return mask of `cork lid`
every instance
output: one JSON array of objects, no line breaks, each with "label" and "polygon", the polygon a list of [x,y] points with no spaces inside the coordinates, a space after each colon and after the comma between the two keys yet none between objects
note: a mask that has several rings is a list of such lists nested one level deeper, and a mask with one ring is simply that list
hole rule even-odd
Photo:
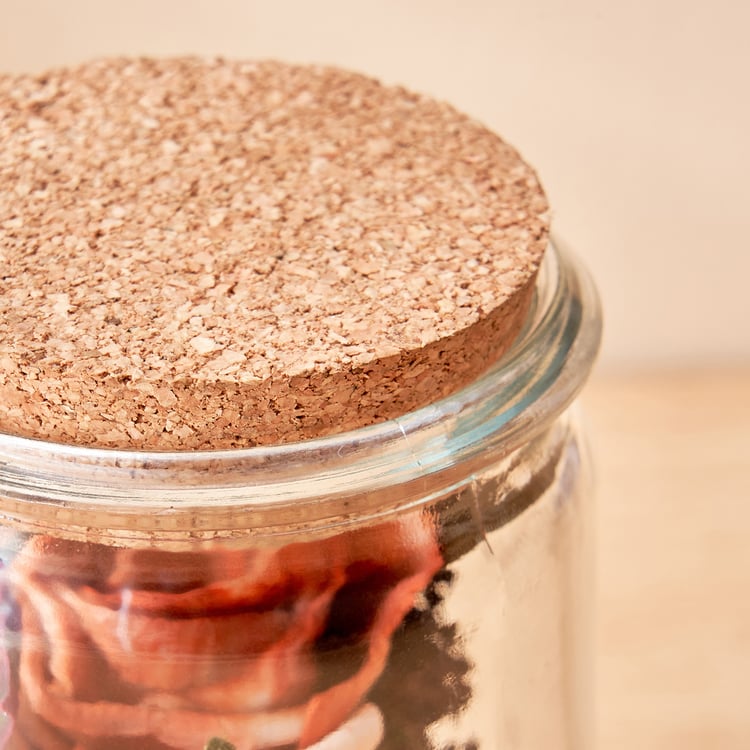
[{"label": "cork lid", "polygon": [[500,138],[446,104],[336,68],[191,59],[103,60],[38,76],[0,76],[0,432],[88,446],[168,450],[240,447],[288,442],[342,431],[396,417],[465,386],[501,355],[522,326],[547,238],[547,202],[533,170]]}]

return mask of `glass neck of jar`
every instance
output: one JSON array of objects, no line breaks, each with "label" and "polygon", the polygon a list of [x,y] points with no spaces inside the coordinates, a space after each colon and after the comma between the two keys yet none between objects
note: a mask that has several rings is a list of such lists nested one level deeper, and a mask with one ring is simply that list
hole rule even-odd
[{"label": "glass neck of jar", "polygon": [[545,432],[572,401],[584,383],[599,347],[601,320],[597,296],[588,274],[568,255],[551,247],[539,273],[535,298],[524,329],[506,355],[468,387],[433,404],[388,422],[320,439],[277,446],[234,450],[161,453],[117,451],[61,445],[0,434],[0,511],[10,523],[53,528],[69,527],[71,535],[91,534],[224,536],[261,529],[282,533],[292,525],[329,526],[345,522],[347,517],[375,516],[399,508],[414,507],[456,489],[489,464],[498,462]]}]

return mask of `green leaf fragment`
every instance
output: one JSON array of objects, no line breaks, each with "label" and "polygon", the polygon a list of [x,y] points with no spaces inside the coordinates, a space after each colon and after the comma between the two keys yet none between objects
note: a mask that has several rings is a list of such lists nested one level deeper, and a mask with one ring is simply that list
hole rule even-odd
[{"label": "green leaf fragment", "polygon": [[208,741],[204,747],[204,750],[236,750],[236,748],[233,744],[226,740],[222,739],[218,737],[213,737]]}]

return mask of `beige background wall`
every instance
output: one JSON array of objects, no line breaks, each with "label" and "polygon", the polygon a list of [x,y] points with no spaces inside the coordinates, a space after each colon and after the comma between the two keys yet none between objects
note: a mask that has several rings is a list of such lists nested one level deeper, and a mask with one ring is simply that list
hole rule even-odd
[{"label": "beige background wall", "polygon": [[750,4],[741,0],[634,0],[625,4],[592,0],[381,0],[372,3],[353,0],[129,0],[119,3],[78,0],[0,0],[0,71],[37,70],[98,55],[198,53],[242,57],[272,57],[332,63],[356,69],[445,98],[490,125],[518,147],[539,170],[554,204],[556,229],[592,266],[605,300],[607,326],[603,368],[750,363],[748,280],[750,276],[750,188],[750,99],[748,95]]}]

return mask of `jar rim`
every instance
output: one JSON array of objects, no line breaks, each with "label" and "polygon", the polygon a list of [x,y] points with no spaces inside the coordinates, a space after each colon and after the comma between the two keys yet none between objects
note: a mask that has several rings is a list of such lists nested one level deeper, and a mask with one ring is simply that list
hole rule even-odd
[{"label": "jar rim", "polygon": [[422,500],[434,491],[444,492],[457,468],[486,463],[513,450],[548,426],[573,401],[591,369],[601,339],[601,316],[597,293],[587,271],[552,242],[538,274],[534,300],[523,329],[507,353],[470,385],[427,406],[385,422],[319,438],[273,446],[168,452],[81,447],[0,433],[0,512],[21,512],[24,506],[44,504],[73,522],[93,520],[74,517],[82,511],[98,513],[105,526],[112,526],[112,517],[148,516],[137,525],[147,529],[149,516],[155,528],[165,528],[160,515],[190,514],[184,527],[201,527],[200,511],[258,511],[315,504],[367,495],[375,508],[385,492],[402,506]]}]

